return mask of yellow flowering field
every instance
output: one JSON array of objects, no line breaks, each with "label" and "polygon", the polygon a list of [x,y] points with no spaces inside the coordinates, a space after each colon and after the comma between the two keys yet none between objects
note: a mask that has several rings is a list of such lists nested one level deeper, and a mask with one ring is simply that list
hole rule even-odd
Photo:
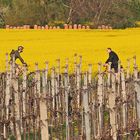
[{"label": "yellow flowering field", "polygon": [[[18,45],[23,45],[25,48],[22,56],[28,65],[29,63],[29,69],[33,71],[35,62],[38,62],[41,69],[45,68],[45,61],[48,61],[51,67],[56,64],[56,59],[61,58],[61,66],[64,66],[65,62],[65,58],[69,58],[70,62],[70,69],[72,69],[72,64],[74,60],[74,54],[76,53],[83,56],[83,69],[86,69],[89,63],[94,64],[98,62],[103,62],[107,59],[108,55],[105,48],[109,47],[112,48],[116,52],[117,52],[124,66],[126,66],[126,58],[132,58],[135,54],[137,57],[137,61],[140,66],[140,31],[139,27],[134,29],[116,30],[87,30],[15,30],[9,30],[1,29],[0,32],[0,71],[3,71],[5,68],[5,54],[10,52],[12,49],[16,49]],[[94,66],[93,68],[95,71],[96,69]]]}]

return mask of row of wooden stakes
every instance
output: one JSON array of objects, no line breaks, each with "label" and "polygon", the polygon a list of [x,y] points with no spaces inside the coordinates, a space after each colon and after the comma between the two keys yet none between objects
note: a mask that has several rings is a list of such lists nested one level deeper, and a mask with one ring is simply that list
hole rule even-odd
[{"label": "row of wooden stakes", "polygon": [[[47,25],[43,26],[35,25],[32,27],[29,25],[18,26],[14,26],[6,25],[6,27],[4,28],[9,29],[48,29],[46,30],[51,29],[63,29],[61,28],[59,27],[61,26],[51,26]],[[63,30],[64,29],[90,29],[90,26],[83,26],[85,25],[82,26],[81,24],[77,25],[77,24],[72,25],[64,24]]]},{"label": "row of wooden stakes", "polygon": [[49,69],[49,65],[47,62],[45,70],[39,70],[37,62],[35,65],[35,71],[28,73],[26,65],[23,68],[23,73],[17,77],[16,72],[15,58],[9,67],[8,56],[6,54],[6,72],[0,74],[0,110],[1,108],[0,117],[0,139],[8,139],[11,134],[15,136],[17,140],[21,140],[22,135],[24,140],[29,139],[31,133],[33,136],[33,140],[51,140],[55,139],[60,140],[113,140],[124,139],[131,140],[139,137],[132,134],[137,132],[140,127],[140,78],[138,74],[138,67],[136,63],[136,57],[133,58],[133,72],[130,71],[130,58],[128,61],[127,69],[121,69],[121,65],[119,62],[119,72],[116,74],[111,70],[110,63],[107,71],[103,71],[101,62],[98,65],[98,69],[96,74],[93,78],[93,71],[92,66],[90,63],[88,70],[84,72],[81,70],[82,66],[82,56],[78,61],[76,54],[74,57],[74,70],[71,75],[69,72],[69,62],[67,58],[63,73],[60,72],[60,59],[57,60],[57,66]]}]

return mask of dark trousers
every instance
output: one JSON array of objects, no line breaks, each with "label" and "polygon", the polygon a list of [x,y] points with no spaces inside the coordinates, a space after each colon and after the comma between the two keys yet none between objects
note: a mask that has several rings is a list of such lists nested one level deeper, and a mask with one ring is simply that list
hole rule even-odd
[{"label": "dark trousers", "polygon": [[111,65],[111,69],[114,69],[115,73],[118,73],[118,63],[112,63]]}]

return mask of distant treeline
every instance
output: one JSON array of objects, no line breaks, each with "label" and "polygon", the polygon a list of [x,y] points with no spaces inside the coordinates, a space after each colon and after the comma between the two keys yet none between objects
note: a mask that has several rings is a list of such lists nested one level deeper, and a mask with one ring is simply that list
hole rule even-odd
[{"label": "distant treeline", "polygon": [[64,25],[64,23],[71,24],[78,24],[87,25],[91,26],[95,28],[101,25],[106,25],[111,26],[114,28],[121,28],[132,27],[137,26],[135,22],[140,20],[140,0],[0,0],[0,27],[2,27],[6,25],[17,26],[25,25],[27,24],[32,26],[36,24],[42,26],[48,24],[46,25],[56,26],[60,26],[60,27]]}]

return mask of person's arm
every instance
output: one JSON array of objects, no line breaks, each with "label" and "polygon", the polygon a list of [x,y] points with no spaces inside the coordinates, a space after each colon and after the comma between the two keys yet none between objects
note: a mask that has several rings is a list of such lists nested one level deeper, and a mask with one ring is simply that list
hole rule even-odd
[{"label": "person's arm", "polygon": [[10,53],[10,62],[14,61],[13,60],[13,56],[15,55],[15,51],[13,49]]}]

